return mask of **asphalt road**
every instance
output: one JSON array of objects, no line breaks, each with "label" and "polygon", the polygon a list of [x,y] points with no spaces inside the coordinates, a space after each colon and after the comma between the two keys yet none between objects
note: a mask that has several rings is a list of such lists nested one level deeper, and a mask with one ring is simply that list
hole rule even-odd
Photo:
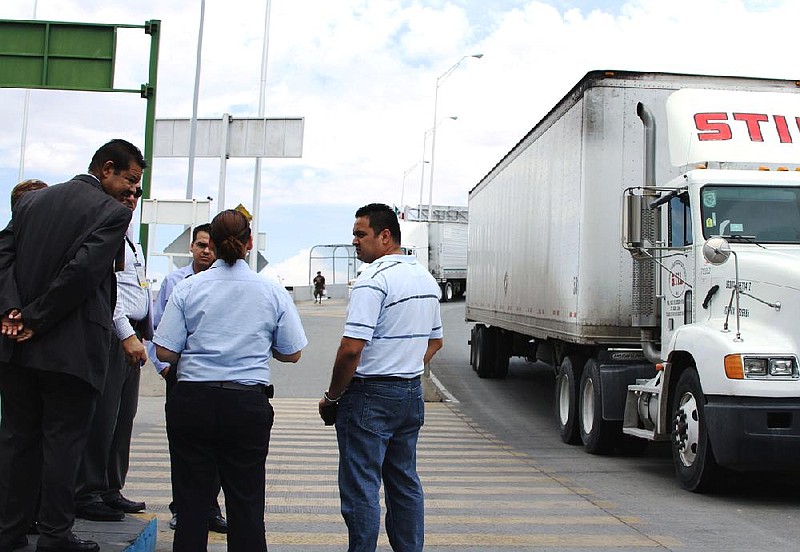
[{"label": "asphalt road", "polygon": [[708,495],[693,494],[680,488],[674,478],[669,448],[666,444],[652,444],[642,457],[595,456],[585,453],[582,448],[563,444],[560,440],[553,412],[554,380],[552,369],[542,364],[530,364],[519,358],[512,359],[508,377],[502,380],[479,379],[469,366],[469,325],[464,320],[464,304],[463,300],[442,305],[446,345],[432,363],[433,373],[458,402],[458,409],[485,429],[520,452],[529,454],[539,466],[588,489],[597,501],[610,503],[619,515],[639,516],[650,526],[648,531],[673,537],[685,545],[685,550],[755,551],[800,551],[800,476],[745,474],[735,474],[718,493]]}]

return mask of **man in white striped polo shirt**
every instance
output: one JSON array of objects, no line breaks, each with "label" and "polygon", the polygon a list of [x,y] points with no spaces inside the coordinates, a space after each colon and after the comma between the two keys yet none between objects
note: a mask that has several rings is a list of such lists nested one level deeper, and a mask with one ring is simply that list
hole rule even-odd
[{"label": "man in white striped polo shirt", "polygon": [[351,293],[344,333],[337,353],[330,385],[319,404],[321,414],[333,404],[339,404],[335,422],[339,447],[339,484],[342,514],[348,527],[350,552],[375,551],[380,527],[380,488],[383,481],[386,507],[386,530],[393,550],[407,552],[422,551],[424,538],[424,511],[423,490],[416,469],[416,448],[419,431],[424,421],[424,405],[420,379],[425,365],[442,346],[443,336],[439,304],[440,288],[430,274],[418,264],[415,257],[402,254],[400,230],[395,212],[386,204],[369,204],[357,210],[353,233],[357,257],[365,263],[371,263],[356,280]]}]

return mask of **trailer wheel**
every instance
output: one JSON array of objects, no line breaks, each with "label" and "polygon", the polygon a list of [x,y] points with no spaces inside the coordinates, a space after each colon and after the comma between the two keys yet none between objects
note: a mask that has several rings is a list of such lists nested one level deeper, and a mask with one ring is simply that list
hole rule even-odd
[{"label": "trailer wheel", "polygon": [[599,371],[596,359],[590,359],[585,365],[581,379],[578,405],[579,409],[579,417],[580,437],[585,449],[588,453],[601,455],[612,453],[622,425],[616,422],[604,420],[602,416],[602,391]]},{"label": "trailer wheel", "polygon": [[470,366],[474,372],[476,369],[477,347],[477,325],[473,326],[470,332]]},{"label": "trailer wheel", "polygon": [[452,301],[454,297],[454,293],[453,284],[448,281],[442,287],[442,297],[441,302],[448,302]]},{"label": "trailer wheel", "polygon": [[508,373],[512,344],[512,334],[501,330],[498,328],[491,328],[495,334],[494,338],[496,343],[495,356],[494,373],[493,377],[501,379],[506,377]]},{"label": "trailer wheel", "polygon": [[583,364],[582,359],[572,355],[564,358],[559,369],[555,387],[555,399],[556,417],[558,422],[561,440],[568,444],[582,444],[578,424],[578,385],[581,368]]},{"label": "trailer wheel", "polygon": [[496,334],[496,333],[486,326],[480,325],[476,325],[476,339],[477,343],[476,347],[475,366],[475,370],[480,378],[490,378],[494,376],[495,372]]},{"label": "trailer wheel", "polygon": [[689,368],[682,373],[676,386],[672,410],[672,456],[678,481],[685,489],[695,492],[701,492],[713,489],[718,482],[721,470],[715,460],[708,435],[704,409],[706,400],[701,387],[699,377],[695,368]]}]

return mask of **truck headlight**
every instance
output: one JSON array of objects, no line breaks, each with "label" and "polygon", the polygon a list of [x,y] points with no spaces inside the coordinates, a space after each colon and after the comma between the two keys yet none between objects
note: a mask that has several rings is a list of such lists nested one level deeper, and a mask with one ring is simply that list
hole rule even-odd
[{"label": "truck headlight", "polygon": [[794,364],[792,359],[771,358],[769,361],[769,376],[786,377],[790,377],[794,375]]},{"label": "truck headlight", "polygon": [[766,358],[760,358],[746,357],[744,360],[744,373],[745,377],[760,376],[766,376],[768,362]]},{"label": "truck headlight", "polygon": [[726,376],[730,379],[764,379],[768,380],[773,378],[781,380],[792,379],[800,379],[797,361],[791,357],[760,357],[746,356],[739,354],[725,355],[724,363]]}]

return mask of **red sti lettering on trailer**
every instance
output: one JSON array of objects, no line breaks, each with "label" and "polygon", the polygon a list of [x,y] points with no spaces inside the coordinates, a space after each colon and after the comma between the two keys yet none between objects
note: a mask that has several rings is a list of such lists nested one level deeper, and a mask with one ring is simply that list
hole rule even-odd
[{"label": "red sti lettering on trailer", "polygon": [[796,164],[800,158],[800,94],[795,93],[761,92],[684,89],[672,93],[667,101],[667,105],[670,151],[673,165],[680,166],[704,161]]}]

